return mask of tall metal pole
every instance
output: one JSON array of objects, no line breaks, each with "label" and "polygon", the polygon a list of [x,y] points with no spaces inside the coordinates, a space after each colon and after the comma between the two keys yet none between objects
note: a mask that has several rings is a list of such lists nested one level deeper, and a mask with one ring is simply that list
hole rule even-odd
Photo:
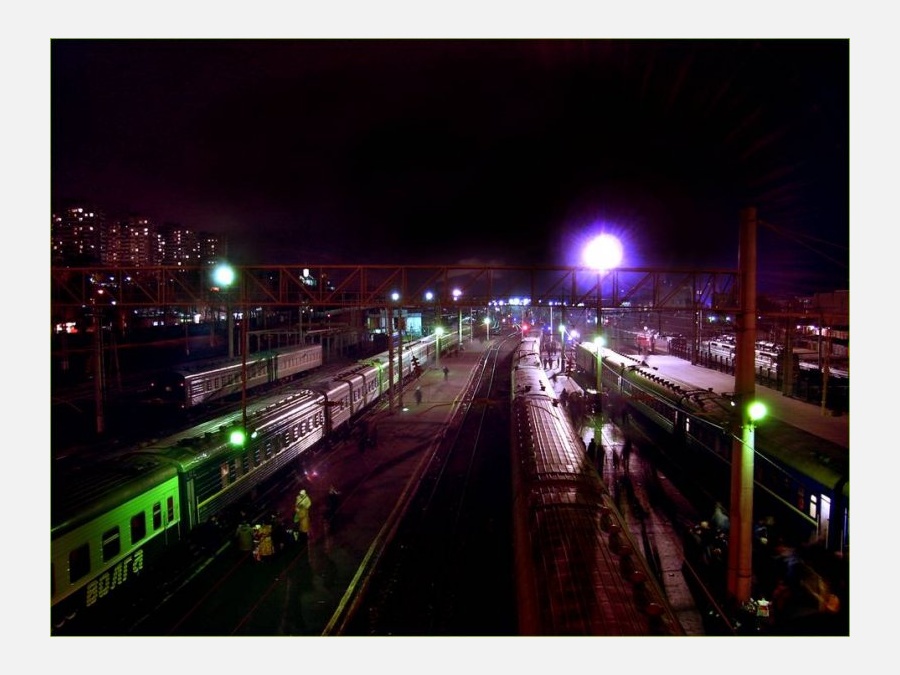
[{"label": "tall metal pole", "polygon": [[403,348],[403,320],[402,309],[398,318],[398,353],[397,364],[399,376],[398,379],[398,407],[402,412],[403,406],[404,374],[403,369],[403,360],[402,356]]},{"label": "tall metal pole", "polygon": [[228,343],[228,359],[234,359],[234,329],[233,308],[231,300],[231,289],[226,289],[226,305],[227,315],[226,320]]},{"label": "tall metal pole", "polygon": [[755,207],[742,209],[741,217],[739,259],[740,309],[737,319],[737,337],[735,371],[735,397],[738,407],[740,437],[735,433],[732,443],[730,521],[728,553],[727,589],[730,596],[740,605],[751,598],[752,570],[752,535],[754,456],[754,428],[748,408],[755,396],[756,287],[756,246],[757,216]]},{"label": "tall metal pole", "polygon": [[[388,395],[389,411],[393,411],[394,406],[393,399],[393,384],[394,380],[393,375],[394,370],[393,359],[393,318],[392,305],[388,301],[387,308],[387,323],[386,332],[388,339]],[[402,380],[402,371],[399,378]]]},{"label": "tall metal pole", "polygon": [[102,331],[102,322],[99,314],[100,308],[96,302],[93,301],[93,321],[95,336],[95,379],[94,383],[95,405],[95,415],[96,433],[101,434],[105,431],[104,412],[104,361]]}]

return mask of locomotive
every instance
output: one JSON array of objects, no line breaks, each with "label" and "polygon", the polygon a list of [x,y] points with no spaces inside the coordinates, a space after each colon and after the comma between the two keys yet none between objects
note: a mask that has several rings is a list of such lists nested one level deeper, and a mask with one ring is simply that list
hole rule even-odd
[{"label": "locomotive", "polygon": [[684,635],[682,629],[600,475],[586,455],[584,445],[560,403],[540,362],[540,336],[523,338],[513,355],[511,401],[511,432],[515,566],[520,635],[639,635]]},{"label": "locomotive", "polygon": [[[162,564],[166,554],[180,549],[191,536],[313,448],[344,432],[351,422],[388,393],[390,387],[415,374],[417,364],[435,360],[437,345],[434,335],[403,345],[402,354],[384,353],[361,361],[338,373],[313,382],[289,394],[272,394],[252,400],[244,410],[223,414],[175,434],[114,456],[82,461],[51,478],[51,619],[57,630],[84,610],[128,602],[136,580]],[[442,353],[456,348],[459,336],[452,333],[439,340]]]}]

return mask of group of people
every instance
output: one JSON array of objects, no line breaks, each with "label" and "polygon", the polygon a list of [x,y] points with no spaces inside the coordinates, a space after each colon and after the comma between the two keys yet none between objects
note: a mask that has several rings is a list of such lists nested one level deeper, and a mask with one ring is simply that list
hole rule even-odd
[{"label": "group of people", "polygon": [[[612,462],[614,471],[618,471],[621,465],[627,473],[628,472],[633,446],[631,438],[626,438],[622,448],[621,456],[614,448],[612,451]],[[605,450],[602,445],[598,445],[595,437],[592,437],[587,447],[587,454],[589,459],[602,471],[605,461]]]},{"label": "group of people", "polygon": [[296,497],[293,518],[294,529],[286,528],[279,515],[274,513],[264,521],[251,526],[247,518],[243,518],[237,528],[235,535],[239,552],[250,553],[256,561],[261,561],[270,557],[284,549],[289,543],[298,541],[303,537],[307,537],[310,529],[310,511],[312,504],[311,498],[305,489],[301,489]]}]

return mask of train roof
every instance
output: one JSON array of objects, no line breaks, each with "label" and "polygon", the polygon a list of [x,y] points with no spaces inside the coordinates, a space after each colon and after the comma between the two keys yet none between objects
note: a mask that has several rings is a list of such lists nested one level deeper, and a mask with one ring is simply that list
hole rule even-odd
[{"label": "train roof", "polygon": [[849,453],[847,449],[827,440],[774,418],[766,418],[755,429],[755,445],[758,457],[756,461],[765,461],[769,457],[781,464],[812,478],[824,486],[834,489],[843,489],[844,493],[849,497]]},{"label": "train roof", "polygon": [[[232,358],[227,357],[199,360],[181,365],[173,369],[173,372],[186,376],[194,375],[232,366],[244,363],[241,356]],[[247,364],[269,359],[273,356],[283,356],[310,351],[322,351],[322,346],[318,345],[302,345],[259,351],[247,355]]]},{"label": "train roof", "polygon": [[151,455],[128,455],[96,461],[84,461],[75,466],[67,466],[65,471],[53,471],[51,477],[51,531],[54,536],[59,532],[76,527],[152,488],[177,476],[177,469],[162,458]]},{"label": "train roof", "polygon": [[[243,421],[242,411],[234,411],[158,440],[149,442],[117,455],[92,458],[82,458],[54,467],[51,477],[51,527],[53,532],[77,526],[178,475],[229,449],[227,433]],[[274,418],[293,412],[305,403],[322,395],[304,388],[293,393],[268,396],[249,405],[247,409],[247,426],[251,429],[265,425]]]},{"label": "train roof", "polygon": [[[194,463],[203,461],[220,447],[227,445],[229,432],[243,424],[243,412],[238,410],[198,424],[160,440],[150,442],[136,449],[136,452],[156,454],[180,465],[182,470],[189,470]],[[321,396],[318,392],[307,389],[299,389],[289,393],[283,393],[263,397],[247,406],[247,422],[248,432],[267,423],[272,416],[276,417],[294,409],[305,402],[313,400]]]}]

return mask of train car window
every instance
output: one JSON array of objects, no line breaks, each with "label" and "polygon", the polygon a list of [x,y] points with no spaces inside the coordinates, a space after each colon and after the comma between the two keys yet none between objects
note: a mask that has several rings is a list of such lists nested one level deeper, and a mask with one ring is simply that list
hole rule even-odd
[{"label": "train car window", "polygon": [[103,533],[101,540],[101,546],[102,560],[106,562],[118,555],[121,550],[121,541],[119,527],[116,526]]},{"label": "train car window", "polygon": [[227,475],[228,479],[226,483],[234,482],[237,478],[237,462],[235,458],[231,458],[228,462],[228,467]]},{"label": "train car window", "polygon": [[249,454],[244,454],[241,458],[241,462],[242,474],[246,474],[250,472],[250,459]]},{"label": "train car window", "polygon": [[254,465],[258,467],[262,464],[262,459],[258,445],[253,450],[253,455]]},{"label": "train car window", "polygon": [[130,530],[130,540],[132,545],[144,539],[147,533],[146,522],[146,515],[143,511],[131,517]]},{"label": "train car window", "polygon": [[175,515],[174,498],[170,496],[167,499],[167,509],[168,523],[175,523]]},{"label": "train car window", "polygon": [[272,449],[272,443],[270,442],[266,442],[265,446],[264,455],[266,459],[267,460],[271,458],[273,454]]},{"label": "train car window", "polygon": [[817,520],[818,518],[817,497],[815,494],[811,494],[809,501],[809,514],[812,519]]},{"label": "train car window", "polygon": [[152,520],[153,530],[156,531],[160,529],[162,525],[162,513],[161,506],[159,502],[153,504],[152,515]]},{"label": "train car window", "polygon": [[89,573],[91,565],[90,560],[90,548],[88,543],[86,543],[69,552],[69,582],[74,583]]}]

